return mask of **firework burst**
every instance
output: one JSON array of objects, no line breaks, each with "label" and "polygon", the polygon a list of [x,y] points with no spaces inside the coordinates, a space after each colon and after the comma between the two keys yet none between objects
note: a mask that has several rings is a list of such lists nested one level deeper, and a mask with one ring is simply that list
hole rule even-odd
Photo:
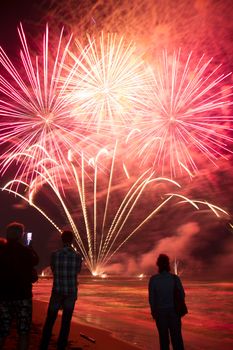
[{"label": "firework burst", "polygon": [[116,131],[118,125],[125,126],[142,113],[145,108],[145,99],[147,95],[149,82],[151,78],[146,69],[143,61],[141,57],[137,55],[136,48],[132,43],[127,43],[123,37],[119,37],[115,34],[102,34],[97,40],[87,35],[88,45],[84,47],[77,39],[76,42],[76,51],[78,51],[78,56],[71,52],[70,55],[73,60],[72,66],[68,67],[69,75],[69,82],[68,87],[71,91],[71,98],[76,103],[76,107],[73,112],[83,118],[85,122],[96,126],[98,130],[104,127],[111,128]]},{"label": "firework burst", "polygon": [[195,66],[193,62],[191,53],[183,63],[180,50],[171,57],[165,51],[162,57],[155,66],[152,97],[148,105],[148,114],[141,122],[135,125],[135,129],[127,140],[133,139],[131,149],[140,156],[143,164],[150,164],[161,169],[162,173],[170,173],[173,178],[184,171],[188,172],[190,176],[197,171],[203,159],[215,163],[219,157],[226,157],[226,153],[233,152],[228,145],[232,145],[233,139],[229,133],[233,117],[226,114],[232,104],[232,87],[225,84],[230,74],[219,74],[220,66],[213,68],[212,59],[206,62],[203,55]]},{"label": "firework burst", "polygon": [[[57,46],[55,50],[49,44],[49,30],[47,25],[43,40],[43,49],[42,56],[32,56],[21,24],[18,30],[22,47],[20,52],[21,64],[20,70],[17,69],[8,57],[4,50],[0,47],[0,63],[3,69],[0,78],[0,91],[2,95],[0,102],[0,145],[6,150],[2,154],[2,163],[1,172],[4,172],[13,160],[16,153],[20,164],[19,172],[24,173],[24,167],[31,161],[31,169],[35,168],[33,164],[39,162],[44,155],[44,150],[49,153],[52,158],[62,164],[66,165],[68,149],[72,149],[78,152],[82,147],[79,145],[86,142],[89,143],[85,126],[71,112],[72,103],[66,92],[66,79],[61,84],[60,77],[62,73],[64,78],[63,69],[72,37],[70,37],[63,46],[63,30],[61,31]],[[25,159],[25,151],[32,145],[32,157]],[[57,173],[57,177],[61,176]]]}]

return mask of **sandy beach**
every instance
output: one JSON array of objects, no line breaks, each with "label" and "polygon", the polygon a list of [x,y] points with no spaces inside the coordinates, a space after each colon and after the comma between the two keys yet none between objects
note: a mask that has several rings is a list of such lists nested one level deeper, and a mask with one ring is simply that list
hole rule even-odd
[{"label": "sandy beach", "polygon": [[[105,350],[134,350],[138,349],[153,350],[159,350],[159,342],[154,323],[150,317],[147,301],[146,281],[135,279],[124,280],[120,279],[97,280],[92,278],[81,278],[78,301],[74,312],[70,335],[70,342],[67,349],[86,350],[98,349]],[[189,350],[233,350],[232,302],[233,288],[233,282],[205,283],[186,282],[187,302],[189,309],[189,314],[183,318],[182,325],[185,348]],[[34,301],[33,320],[30,350],[36,350],[40,340],[42,329],[46,315],[48,302],[50,296],[52,283],[52,279],[41,279],[33,288]],[[6,345],[6,350],[15,350],[17,336],[14,326]],[[50,349],[56,349],[56,342],[61,321],[59,316],[55,325]]]},{"label": "sandy beach", "polygon": [[[110,333],[93,327],[88,326],[72,321],[70,333],[69,342],[67,350],[71,349],[76,350],[109,350],[107,349],[116,350],[135,350],[140,349],[136,347],[121,341],[112,337]],[[33,306],[33,321],[31,335],[30,346],[30,350],[34,350],[38,349],[41,333],[45,318],[47,309],[47,303],[35,300],[34,299]],[[14,326],[11,333],[7,340],[5,347],[6,350],[15,350],[16,348],[17,334]],[[53,334],[51,341],[50,349],[56,349],[56,341],[60,327],[61,317],[60,313],[54,327]]]}]

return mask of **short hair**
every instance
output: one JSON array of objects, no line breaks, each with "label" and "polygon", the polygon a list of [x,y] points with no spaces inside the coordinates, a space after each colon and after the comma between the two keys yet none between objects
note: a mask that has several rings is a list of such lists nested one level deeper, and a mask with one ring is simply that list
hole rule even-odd
[{"label": "short hair", "polygon": [[22,239],[25,227],[24,226],[22,223],[14,222],[13,222],[9,224],[8,225],[6,229],[6,237],[8,241],[18,241]]},{"label": "short hair", "polygon": [[74,238],[74,233],[71,231],[66,230],[62,232],[61,237],[63,244],[71,244]]},{"label": "short hair", "polygon": [[156,265],[158,266],[159,270],[159,272],[166,271],[170,272],[170,261],[168,255],[164,254],[160,254],[157,259]]}]

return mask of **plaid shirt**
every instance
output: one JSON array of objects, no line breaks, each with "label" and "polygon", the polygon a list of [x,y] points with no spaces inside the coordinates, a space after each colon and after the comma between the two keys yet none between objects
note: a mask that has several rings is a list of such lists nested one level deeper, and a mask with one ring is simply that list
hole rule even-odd
[{"label": "plaid shirt", "polygon": [[72,295],[77,296],[77,275],[81,269],[82,259],[79,253],[75,252],[75,250],[70,246],[64,246],[63,248],[51,254],[51,267],[53,274],[54,278],[53,283],[53,292],[65,295]]}]

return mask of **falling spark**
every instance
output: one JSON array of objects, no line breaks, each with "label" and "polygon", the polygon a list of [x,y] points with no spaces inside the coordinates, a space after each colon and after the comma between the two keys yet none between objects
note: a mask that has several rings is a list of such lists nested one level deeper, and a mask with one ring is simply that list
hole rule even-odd
[{"label": "falling spark", "polygon": [[125,164],[123,162],[123,168],[126,175],[129,180],[130,177],[129,173]]},{"label": "falling spark", "polygon": [[191,173],[191,172],[183,163],[179,161],[179,163],[189,175],[191,179],[192,178],[195,176]]},{"label": "falling spark", "polygon": [[[49,187],[55,196],[53,200],[58,201],[76,237],[76,241],[89,269],[93,275],[102,275],[106,266],[119,249],[155,215],[170,202],[191,204],[195,209],[199,209],[198,203],[206,205],[217,215],[227,214],[224,210],[208,202],[192,200],[178,193],[163,193],[168,197],[164,199],[157,199],[160,203],[148,203],[142,210],[141,201],[146,200],[148,191],[156,191],[157,184],[162,183],[180,188],[179,183],[166,177],[154,178],[154,172],[148,169],[138,177],[129,181],[126,176],[122,182],[124,186],[124,194],[117,205],[114,198],[114,192],[123,188],[119,184],[119,175],[116,170],[123,169],[117,167],[117,143],[111,152],[104,149],[100,150],[95,158],[91,163],[86,160],[83,154],[79,163],[82,168],[76,166],[76,160],[72,159],[70,163],[70,172],[73,171],[73,183],[67,182],[61,191],[58,183],[54,180],[53,171],[51,172],[49,167],[53,167],[56,163],[41,161],[39,167],[35,171],[36,177],[30,182],[14,179],[9,182],[1,189],[17,195],[25,200],[42,214],[60,232],[62,231],[55,221],[47,215],[46,210],[42,210],[35,202],[37,193],[44,190],[42,185],[46,185],[46,194]],[[109,170],[108,175],[101,170],[103,161],[99,158],[106,158]],[[133,214],[140,207],[140,217],[138,218]],[[29,151],[28,156],[32,156]]]},{"label": "falling spark", "polygon": [[174,264],[174,271],[175,275],[178,275],[178,270],[179,262],[175,257]]}]

